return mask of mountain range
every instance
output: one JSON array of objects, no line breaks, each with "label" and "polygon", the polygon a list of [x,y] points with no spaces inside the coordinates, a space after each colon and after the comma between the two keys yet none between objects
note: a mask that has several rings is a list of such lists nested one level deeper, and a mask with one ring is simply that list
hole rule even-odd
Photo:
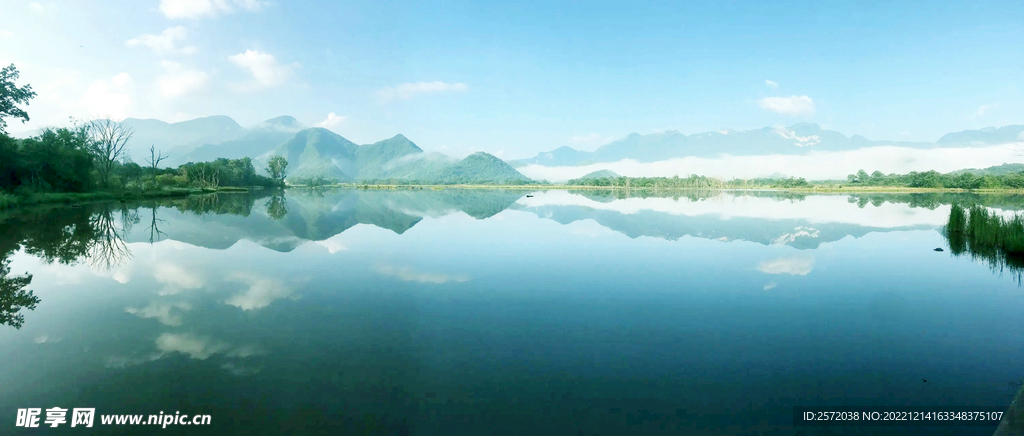
[{"label": "mountain range", "polygon": [[628,159],[644,162],[652,162],[685,157],[718,158],[722,156],[794,155],[805,154],[814,151],[843,151],[876,146],[894,146],[923,149],[947,147],[979,147],[1024,141],[1024,125],[1015,125],[998,128],[993,127],[946,134],[935,142],[873,141],[859,135],[848,137],[839,132],[822,129],[820,125],[812,123],[802,123],[787,127],[767,127],[748,131],[723,130],[687,135],[674,130],[644,135],[633,133],[602,146],[592,152],[579,150],[566,146],[538,154],[534,157],[510,162],[515,167],[533,164],[547,166],[570,166],[612,162]]},{"label": "mountain range", "polygon": [[136,132],[127,146],[129,155],[135,162],[145,162],[151,146],[170,156],[162,165],[174,167],[189,162],[211,161],[220,158],[234,159],[250,157],[260,172],[272,155],[285,156],[289,163],[289,181],[314,180],[344,182],[368,182],[377,181],[458,184],[519,184],[531,181],[501,159],[480,151],[460,160],[437,153],[427,153],[402,134],[372,144],[358,145],[327,129],[305,126],[289,115],[273,118],[246,129],[227,116],[213,116],[173,124],[151,119],[127,119],[123,121]]},{"label": "mountain range", "polygon": [[358,145],[326,129],[306,126],[291,116],[280,116],[246,128],[226,116],[211,116],[182,122],[170,123],[152,119],[127,119],[123,121],[136,132],[128,145],[129,156],[136,162],[145,163],[151,145],[170,157],[161,164],[173,167],[189,162],[209,161],[218,158],[252,158],[260,171],[272,155],[288,157],[291,180],[315,178],[348,182],[379,181],[437,183],[524,183],[530,180],[516,169],[527,165],[555,166],[577,166],[631,159],[640,162],[654,162],[683,157],[718,158],[722,156],[801,155],[813,152],[854,150],[867,147],[892,146],[919,149],[959,147],[980,147],[1024,141],[1024,124],[948,133],[935,142],[911,142],[871,140],[859,135],[848,136],[813,123],[801,123],[786,127],[771,127],[742,131],[728,129],[688,135],[673,130],[643,135],[633,133],[591,151],[584,151],[565,146],[529,158],[506,162],[488,153],[477,153],[460,160],[437,153],[427,153],[402,134],[372,144]]}]

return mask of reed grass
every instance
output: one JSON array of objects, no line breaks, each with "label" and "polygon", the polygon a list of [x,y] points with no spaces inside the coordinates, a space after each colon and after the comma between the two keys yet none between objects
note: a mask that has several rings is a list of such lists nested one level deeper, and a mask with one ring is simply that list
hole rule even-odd
[{"label": "reed grass", "polygon": [[953,255],[969,255],[973,259],[985,261],[992,269],[1001,272],[1008,270],[1021,284],[1024,277],[1024,216],[1018,215],[1007,218],[999,215],[980,205],[976,205],[966,209],[960,205],[953,205],[945,231]]}]

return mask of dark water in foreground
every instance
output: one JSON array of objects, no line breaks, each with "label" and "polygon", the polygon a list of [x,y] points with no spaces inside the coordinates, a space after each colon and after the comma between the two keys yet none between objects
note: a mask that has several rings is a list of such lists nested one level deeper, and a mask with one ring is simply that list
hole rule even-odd
[{"label": "dark water in foreground", "polygon": [[[942,232],[952,202],[981,203],[1008,214],[1024,204],[1019,198],[941,195],[801,196],[793,194],[690,192],[677,197],[627,197],[592,193],[501,191],[289,191],[286,196],[234,195],[0,213],[0,255],[9,265],[8,281],[27,271],[34,276],[27,288],[0,301],[0,434],[180,434],[585,435],[682,434],[690,435],[991,434],[994,428],[791,427],[793,406],[1008,406],[1024,375],[1024,291],[1012,277],[994,270],[981,259],[951,255]],[[17,408],[94,407],[97,414],[209,414],[213,426],[156,428],[102,425],[91,428],[14,428]]]}]

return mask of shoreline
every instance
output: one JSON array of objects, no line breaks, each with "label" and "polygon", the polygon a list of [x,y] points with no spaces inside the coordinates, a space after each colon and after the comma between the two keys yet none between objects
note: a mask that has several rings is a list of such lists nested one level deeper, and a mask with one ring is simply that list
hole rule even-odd
[{"label": "shoreline", "polygon": [[25,196],[0,193],[0,210],[7,210],[37,205],[62,203],[67,204],[77,204],[110,201],[126,201],[165,198],[178,198],[199,195],[218,193],[247,193],[254,189],[265,189],[260,187],[221,187],[217,188],[170,188],[148,191],[99,191],[76,193],[65,192],[61,193],[36,193]]},{"label": "shoreline", "polygon": [[493,185],[471,184],[442,185],[424,184],[369,184],[345,183],[319,186],[295,185],[287,185],[288,189],[324,189],[351,188],[368,190],[375,189],[379,190],[396,189],[429,189],[433,190],[456,189],[497,189],[520,190],[601,190],[624,191],[770,191],[809,193],[964,193],[987,194],[1024,194],[1024,189],[993,188],[985,189],[928,188],[874,186],[853,187],[843,186],[819,186],[786,188],[772,187],[637,187],[578,185]]}]

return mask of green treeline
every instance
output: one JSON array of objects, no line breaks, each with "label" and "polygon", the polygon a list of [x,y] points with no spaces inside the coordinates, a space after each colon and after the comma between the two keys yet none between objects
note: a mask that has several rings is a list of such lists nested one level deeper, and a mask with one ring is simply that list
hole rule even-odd
[{"label": "green treeline", "polygon": [[735,179],[727,181],[710,177],[694,175],[683,178],[677,176],[671,177],[604,177],[571,179],[567,184],[573,186],[593,186],[635,188],[683,188],[690,189],[694,188],[715,189],[770,188],[796,188],[810,186],[804,178],[786,178],[770,179],[766,178],[752,179]]},{"label": "green treeline", "polygon": [[884,174],[877,170],[870,174],[861,169],[858,173],[848,175],[846,183],[850,186],[874,186],[926,188],[969,189],[1024,189],[1024,172],[997,175],[991,174],[974,174],[969,172],[961,171],[943,174],[936,171],[918,172],[911,172],[907,174]]},{"label": "green treeline", "polygon": [[29,115],[17,105],[26,105],[35,95],[30,85],[16,86],[18,71],[12,65],[0,70],[0,208],[30,202],[42,196],[71,199],[89,197],[69,195],[101,192],[140,196],[164,196],[172,194],[187,194],[192,190],[255,186],[268,187],[283,187],[285,162],[272,162],[277,166],[268,171],[276,177],[270,178],[258,174],[250,158],[220,159],[210,162],[189,163],[175,168],[161,167],[160,163],[168,157],[151,147],[149,155],[144,157],[145,165],[135,163],[128,152],[127,145],[134,133],[129,126],[107,119],[99,119],[89,122],[73,122],[70,127],[46,128],[37,136],[25,139],[15,139],[7,134],[5,117],[29,121]]}]

